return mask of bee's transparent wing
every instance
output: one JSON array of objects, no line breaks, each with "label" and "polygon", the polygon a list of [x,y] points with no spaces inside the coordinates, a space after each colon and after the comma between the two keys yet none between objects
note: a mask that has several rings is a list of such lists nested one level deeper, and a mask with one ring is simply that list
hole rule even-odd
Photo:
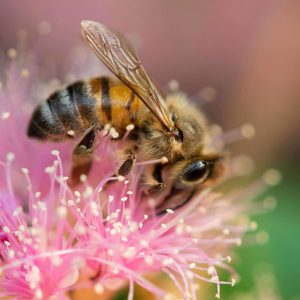
[{"label": "bee's transparent wing", "polygon": [[119,33],[97,22],[91,21],[82,21],[81,26],[83,34],[89,45],[97,55],[103,62],[116,76],[136,93],[147,107],[164,126],[167,130],[172,130],[174,125],[164,100],[159,91],[147,74],[129,41]]}]

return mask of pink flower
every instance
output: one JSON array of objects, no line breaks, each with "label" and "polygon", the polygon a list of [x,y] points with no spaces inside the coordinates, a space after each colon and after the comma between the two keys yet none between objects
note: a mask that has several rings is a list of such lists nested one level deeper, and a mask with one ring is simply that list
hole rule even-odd
[{"label": "pink flower", "polygon": [[[70,164],[70,144],[40,144],[26,137],[26,127],[32,106],[29,102],[31,88],[29,79],[24,77],[17,64],[13,62],[7,70],[7,78],[0,92],[0,162],[0,249],[1,259],[0,296],[18,299],[43,299],[54,296],[61,300],[67,298],[67,291],[81,287],[90,287],[100,294],[109,286],[118,286],[128,282],[130,287],[128,299],[133,299],[135,283],[160,297],[171,299],[175,296],[152,283],[146,275],[154,273],[163,272],[168,275],[178,294],[185,299],[197,299],[198,281],[202,280],[216,284],[217,290],[216,296],[220,297],[220,284],[234,284],[236,277],[235,273],[229,265],[231,247],[240,244],[242,235],[253,227],[252,223],[239,220],[240,216],[257,207],[246,200],[256,195],[264,185],[261,180],[242,192],[233,191],[227,197],[217,192],[205,191],[196,195],[183,207],[175,211],[168,209],[161,215],[154,208],[156,200],[142,196],[139,181],[144,162],[137,166],[129,178],[111,177],[117,167],[113,157],[119,146],[119,143],[110,143],[108,138],[99,133],[98,161],[89,179],[82,178],[83,185],[77,190],[73,190],[68,186],[66,174]],[[217,271],[221,269],[227,270],[232,276],[227,282],[220,279]],[[79,280],[80,274],[86,280]]]}]

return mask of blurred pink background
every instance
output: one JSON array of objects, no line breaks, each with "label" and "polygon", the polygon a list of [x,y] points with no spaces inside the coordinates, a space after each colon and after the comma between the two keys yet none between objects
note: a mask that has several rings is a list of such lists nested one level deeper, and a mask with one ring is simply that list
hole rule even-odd
[{"label": "blurred pink background", "polygon": [[[82,19],[90,19],[97,20],[133,37],[139,37],[143,40],[138,51],[147,70],[161,86],[165,86],[169,80],[174,78],[178,80],[182,89],[193,95],[203,87],[208,85],[217,88],[218,97],[215,103],[206,105],[211,118],[227,129],[249,122],[255,125],[257,133],[256,139],[238,144],[239,149],[254,155],[259,163],[266,165],[282,160],[292,159],[299,155],[299,137],[298,129],[300,86],[300,1],[261,0],[243,1],[238,0],[222,1],[128,0],[104,1],[100,0],[78,1],[61,0],[57,1],[11,0],[3,0],[1,4],[0,17],[1,21],[0,34],[1,49],[15,48],[17,31],[22,27],[32,34],[37,32],[37,27],[47,21],[51,27],[51,33],[36,45],[44,54],[45,61],[54,61],[58,64],[57,76],[66,70],[66,62],[71,49],[81,38],[79,24]],[[103,67],[99,64],[99,71]]]}]

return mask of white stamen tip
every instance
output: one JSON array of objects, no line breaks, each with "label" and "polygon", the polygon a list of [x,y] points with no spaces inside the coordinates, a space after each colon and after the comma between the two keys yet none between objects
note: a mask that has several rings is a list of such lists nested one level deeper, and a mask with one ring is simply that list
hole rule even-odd
[{"label": "white stamen tip", "polygon": [[81,174],[80,177],[80,181],[83,183],[87,181],[87,176],[85,174]]},{"label": "white stamen tip", "polygon": [[10,116],[10,112],[4,112],[1,114],[1,118],[4,120],[7,120]]},{"label": "white stamen tip", "polygon": [[233,277],[231,281],[231,286],[233,287],[236,283],[236,281]]},{"label": "white stamen tip", "polygon": [[109,133],[110,135],[113,139],[117,139],[119,136],[119,134],[114,127],[112,127],[109,129]]},{"label": "white stamen tip", "polygon": [[29,174],[29,170],[26,168],[22,168],[21,171],[24,172],[22,173],[26,175]]},{"label": "white stamen tip", "polygon": [[193,269],[194,268],[196,267],[196,264],[194,263],[190,263],[189,268]]},{"label": "white stamen tip", "polygon": [[8,57],[12,59],[16,57],[17,57],[17,53],[16,49],[12,48],[8,49],[7,53]]},{"label": "white stamen tip", "polygon": [[54,255],[51,257],[51,261],[54,266],[60,266],[63,262],[62,258],[58,255]]},{"label": "white stamen tip", "polygon": [[84,226],[80,224],[77,228],[76,231],[79,235],[84,235],[85,234],[87,230],[86,231],[86,227],[84,227]]},{"label": "white stamen tip", "polygon": [[9,233],[10,231],[10,230],[7,226],[3,226],[2,230],[4,231],[2,232]]},{"label": "white stamen tip", "polygon": [[149,246],[149,242],[146,240],[141,240],[140,243],[141,246],[144,247],[148,247]]},{"label": "white stamen tip", "polygon": [[179,88],[179,82],[175,79],[173,79],[169,81],[168,86],[169,90],[173,92],[178,90]]},{"label": "white stamen tip", "polygon": [[174,214],[174,210],[170,209],[166,209],[166,212],[170,214]]},{"label": "white stamen tip", "polygon": [[124,181],[125,179],[125,177],[121,175],[118,175],[117,177],[118,181]]},{"label": "white stamen tip", "polygon": [[37,289],[35,292],[35,295],[37,299],[43,299],[43,293],[41,289]]},{"label": "white stamen tip", "polygon": [[164,164],[168,163],[168,161],[169,161],[167,157],[162,157],[161,159],[161,163]]},{"label": "white stamen tip", "polygon": [[242,241],[241,238],[237,238],[236,241],[236,245],[238,246],[242,245]]},{"label": "white stamen tip", "polygon": [[52,29],[51,24],[47,21],[42,21],[38,24],[37,29],[38,33],[41,35],[47,35],[51,33]]},{"label": "white stamen tip", "polygon": [[26,78],[28,78],[30,74],[28,69],[24,68],[25,69],[22,69],[20,73],[21,77]]},{"label": "white stamen tip", "polygon": [[103,129],[105,130],[109,130],[111,127],[112,126],[108,123],[107,125],[106,123]]},{"label": "white stamen tip", "polygon": [[128,247],[123,253],[123,257],[126,258],[131,258],[135,256],[136,252],[136,251],[134,247]]},{"label": "white stamen tip", "polygon": [[126,130],[129,131],[131,131],[136,127],[132,124],[130,124],[126,126]]},{"label": "white stamen tip", "polygon": [[266,209],[271,210],[275,208],[277,204],[276,199],[273,197],[270,196],[266,197],[263,201],[263,207]]},{"label": "white stamen tip", "polygon": [[282,175],[279,170],[274,169],[270,169],[266,171],[263,176],[263,179],[265,183],[271,186],[274,186],[280,183],[282,179]]},{"label": "white stamen tip", "polygon": [[205,86],[207,87],[202,88],[199,93],[199,94],[205,101],[210,102],[214,100],[216,98],[217,94],[217,90],[214,88],[210,86]]},{"label": "white stamen tip", "polygon": [[75,191],[74,193],[75,197],[80,198],[81,196],[81,195],[79,191]]},{"label": "white stamen tip", "polygon": [[149,255],[144,258],[145,263],[149,266],[153,265],[154,261],[153,257]]},{"label": "white stamen tip", "polygon": [[241,128],[241,135],[245,138],[249,139],[254,137],[255,135],[255,127],[251,124],[244,124]]},{"label": "white stamen tip", "polygon": [[56,209],[58,210],[56,211],[58,216],[62,219],[65,219],[67,215],[67,208],[64,206],[60,206]]},{"label": "white stamen tip", "polygon": [[73,130],[69,130],[67,133],[68,135],[73,137],[74,135],[75,137],[75,132]]},{"label": "white stamen tip", "polygon": [[6,158],[8,162],[10,162],[14,161],[15,157],[15,154],[11,152],[7,153],[7,154]]},{"label": "white stamen tip", "polygon": [[269,240],[269,234],[265,231],[260,231],[262,232],[257,233],[256,237],[257,243],[262,244],[266,244]]},{"label": "white stamen tip", "polygon": [[57,156],[59,155],[59,151],[57,150],[52,150],[51,153],[52,155]]},{"label": "white stamen tip", "polygon": [[100,295],[104,293],[104,288],[102,284],[98,283],[97,282],[94,286],[94,290],[96,294]]},{"label": "white stamen tip", "polygon": [[225,235],[229,235],[230,234],[230,230],[228,228],[224,228],[226,229],[223,229],[223,234]]},{"label": "white stamen tip", "polygon": [[128,199],[128,197],[124,196],[126,197],[122,197],[121,200],[122,202],[126,202]]},{"label": "white stamen tip", "polygon": [[254,230],[256,230],[258,226],[256,222],[254,221],[252,221],[249,226],[249,229]]},{"label": "white stamen tip", "polygon": [[55,170],[56,169],[52,166],[49,166],[44,169],[45,173],[49,174],[53,174]]}]

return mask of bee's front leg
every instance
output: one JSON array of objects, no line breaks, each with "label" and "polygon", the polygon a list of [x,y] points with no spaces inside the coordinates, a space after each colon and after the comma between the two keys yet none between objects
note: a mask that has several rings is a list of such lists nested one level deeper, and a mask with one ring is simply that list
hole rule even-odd
[{"label": "bee's front leg", "polygon": [[118,170],[117,175],[125,176],[129,174],[134,166],[134,165],[136,161],[136,157],[135,153],[132,149],[128,148],[123,152],[124,158],[124,160]]},{"label": "bee's front leg", "polygon": [[71,180],[70,184],[74,186],[80,182],[80,176],[88,174],[91,168],[93,159],[93,153],[96,137],[96,130],[93,126],[86,131],[83,137],[73,150],[72,157],[73,162],[71,172]]},{"label": "bee's front leg", "polygon": [[156,164],[154,167],[154,169],[152,169],[144,175],[144,186],[145,188],[144,193],[148,195],[153,195],[157,194],[161,192],[165,189],[166,186],[162,178],[162,173],[163,165],[161,164]]}]

